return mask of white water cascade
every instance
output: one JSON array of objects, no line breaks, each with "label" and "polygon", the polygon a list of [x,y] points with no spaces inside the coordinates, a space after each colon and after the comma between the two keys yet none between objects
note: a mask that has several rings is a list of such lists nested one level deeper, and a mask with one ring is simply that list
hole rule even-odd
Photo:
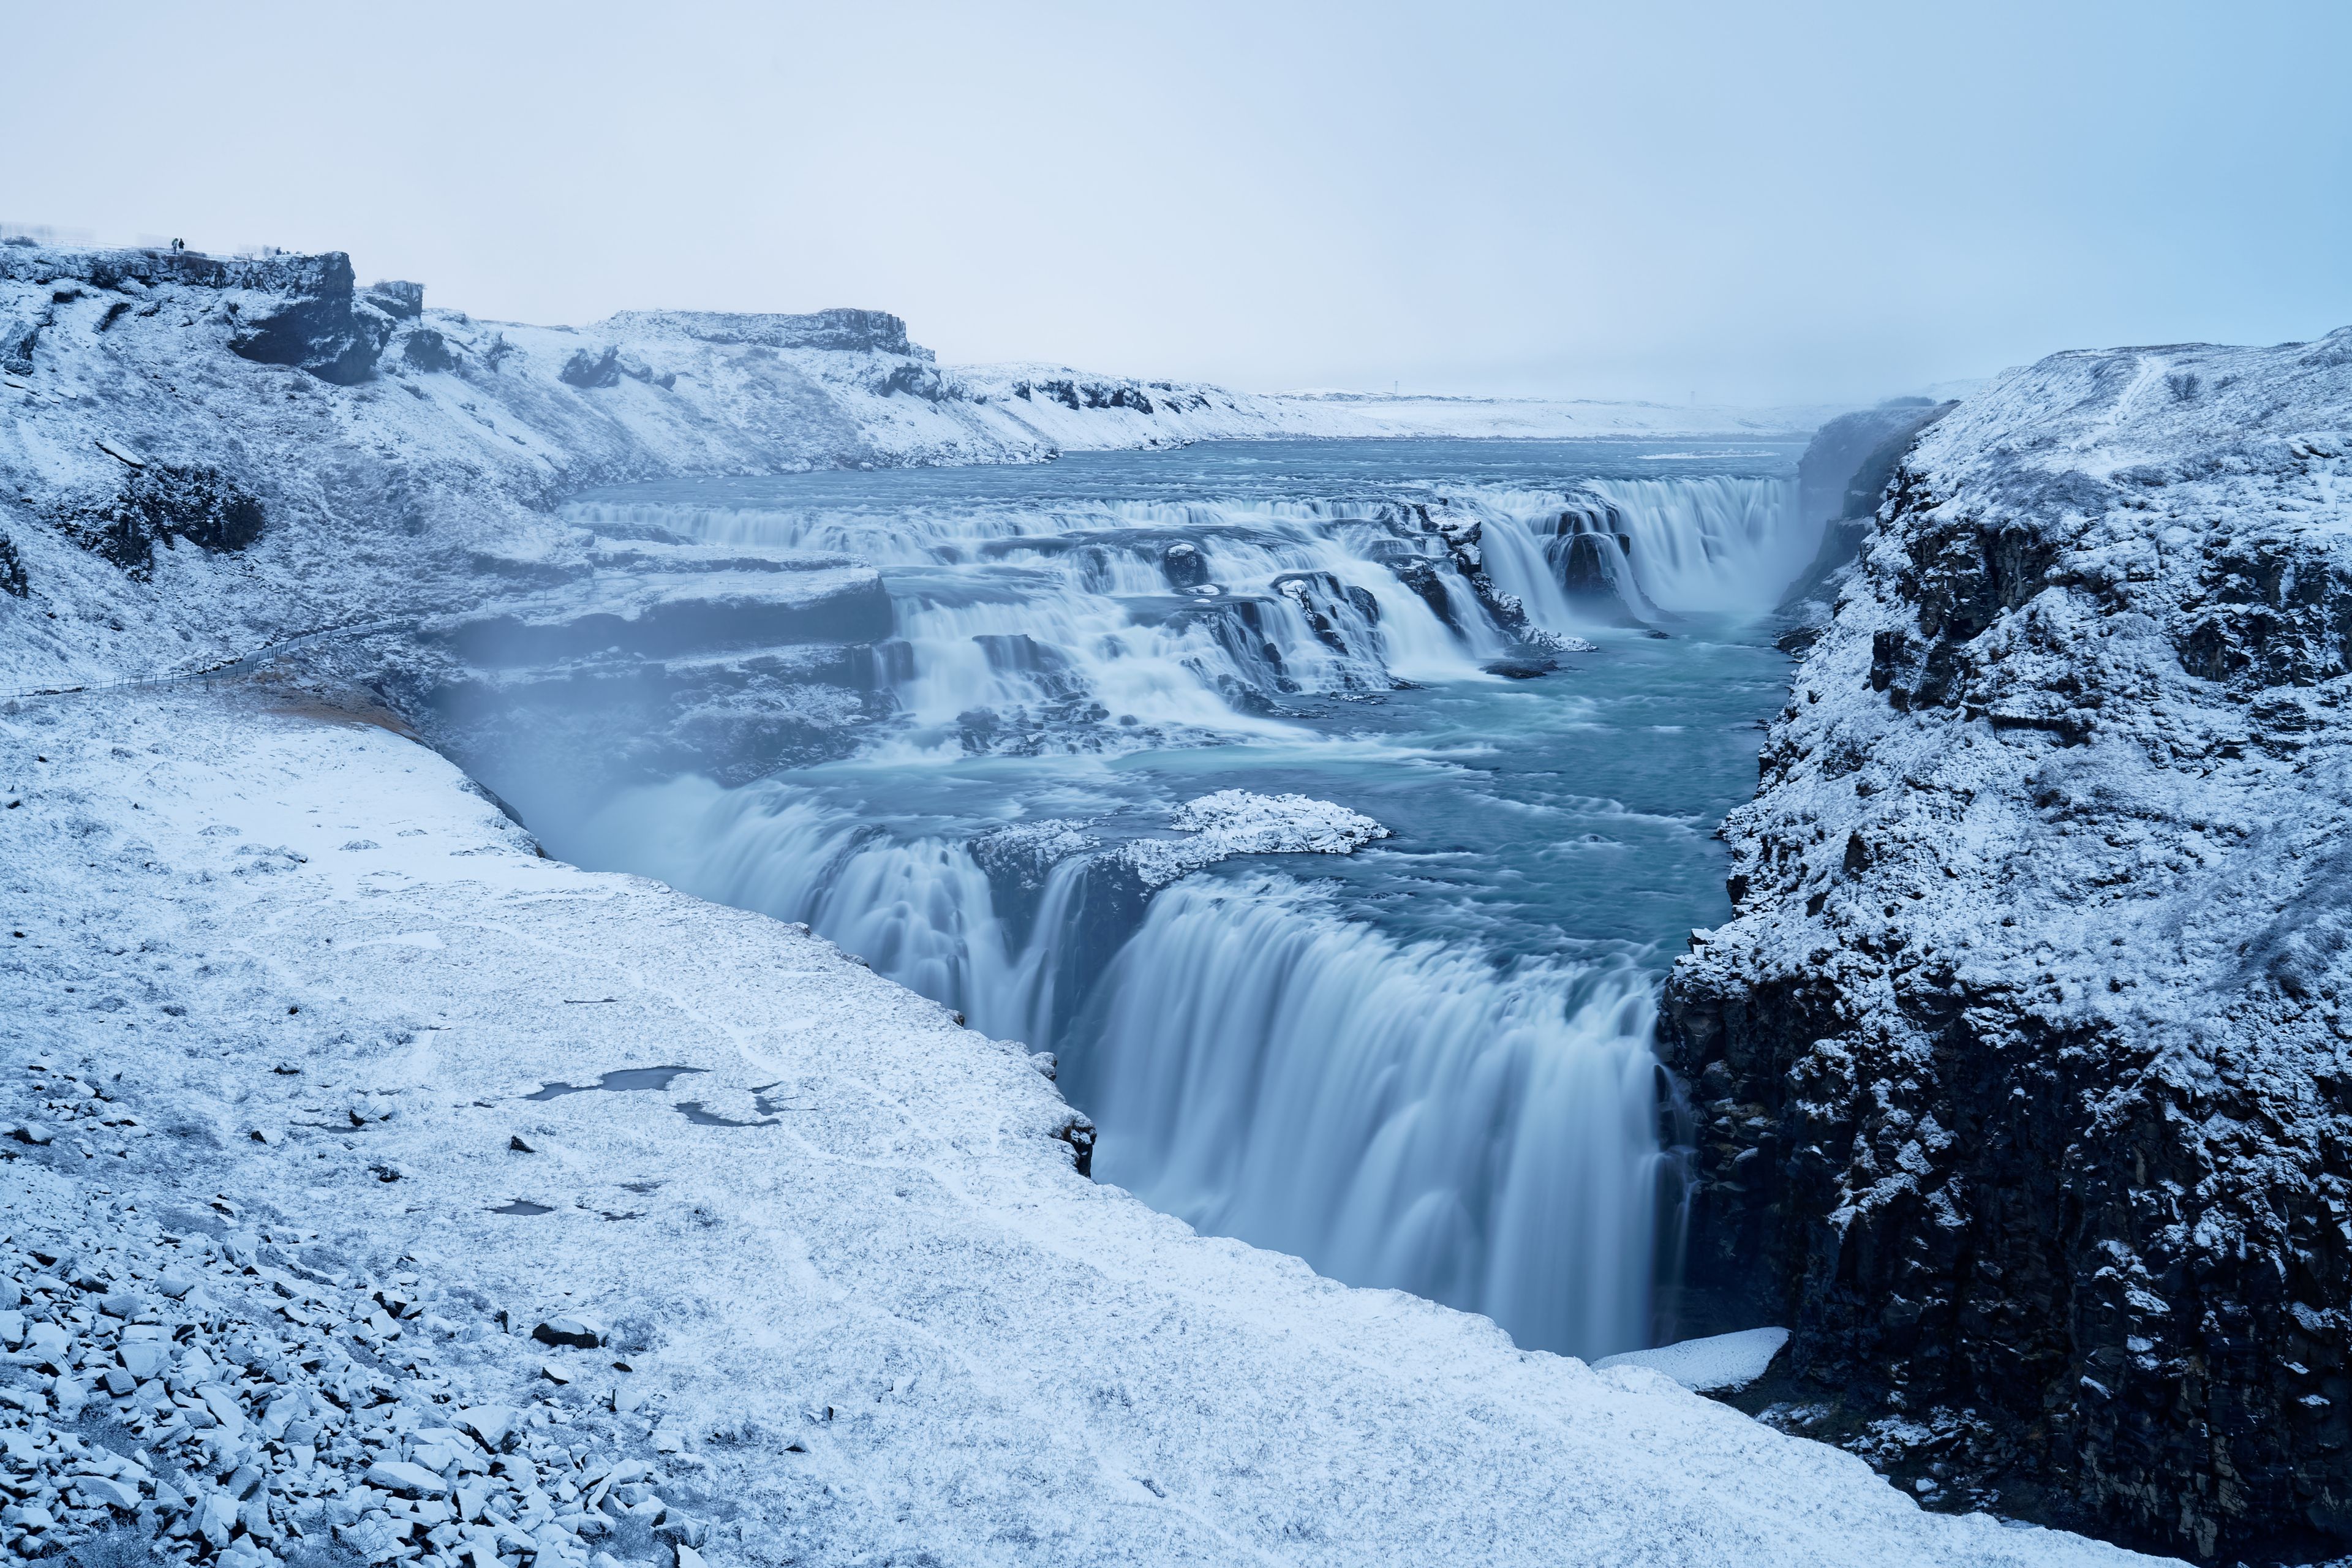
[{"label": "white water cascade", "polygon": [[1559,492],[1491,492],[1469,500],[1480,510],[1486,570],[1499,586],[1521,598],[1538,625],[1563,632],[1589,623],[1590,612],[1575,607],[1562,580],[1568,547],[1580,532],[1609,541],[1624,607],[1643,621],[1666,615],[1748,615],[1769,610],[1819,548],[1821,528],[1799,523],[1792,480],[1715,476],[1683,479],[1591,479],[1563,499]]},{"label": "white water cascade", "polygon": [[1477,952],[1430,942],[1403,945],[1329,911],[1286,877],[1182,882],[1162,894],[1107,977],[1099,1033],[1078,1059],[1072,1084],[1101,1124],[1097,1173],[1200,1226],[1300,1255],[1321,1271],[1358,1283],[1394,1287],[1493,1316],[1524,1345],[1590,1354],[1643,1341],[1661,1164],[1649,980],[1626,967],[1590,971],[1536,963],[1500,973]]},{"label": "white water cascade", "polygon": [[[1307,866],[1201,872],[1149,895],[1115,873],[1115,840],[1157,825],[1119,802],[1116,772],[1054,782],[1095,804],[1024,805],[909,784],[970,758],[1109,757],[1233,742],[1310,754],[1323,742],[1288,705],[1382,694],[1400,682],[1496,681],[1480,667],[1516,646],[1428,517],[1475,518],[1483,571],[1539,628],[1560,633],[1605,626],[1563,580],[1576,536],[1604,535],[1620,622],[1764,609],[1815,549],[1778,479],[1588,479],[1567,490],[1455,489],[1433,501],[1101,504],[868,513],[741,507],[575,507],[587,524],[652,523],[706,542],[842,551],[881,563],[898,624],[877,656],[897,709],[845,779],[725,788],[698,776],[626,791],[551,843],[583,863],[626,868],[721,901],[807,922],[896,980],[965,1012],[975,1027],[1061,1055],[1065,1089],[1098,1124],[1096,1173],[1201,1227],[1297,1254],[1323,1272],[1488,1313],[1525,1345],[1594,1355],[1644,1342],[1664,1156],[1658,1139],[1659,1071],[1650,1050],[1654,979],[1630,957],[1488,952],[1479,942],[1398,935],[1323,893]],[[1041,829],[1049,848],[1021,876],[976,846],[1006,822],[1100,814],[1109,826]]]}]

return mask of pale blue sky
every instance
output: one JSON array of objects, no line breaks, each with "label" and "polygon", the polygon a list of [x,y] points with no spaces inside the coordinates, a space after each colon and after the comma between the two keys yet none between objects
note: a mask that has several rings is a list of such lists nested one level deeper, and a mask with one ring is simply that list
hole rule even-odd
[{"label": "pale blue sky", "polygon": [[1037,357],[1255,386],[1342,385],[1765,400],[1866,397],[1994,370],[2058,348],[2129,342],[2305,339],[2352,321],[2352,4],[1696,5],[1070,4],[169,5],[0,5],[10,90],[0,100],[0,220],[196,243],[350,249],[362,273],[422,279],[433,301],[498,318],[579,322],[636,306],[796,310],[846,303],[894,310],[948,361]]}]

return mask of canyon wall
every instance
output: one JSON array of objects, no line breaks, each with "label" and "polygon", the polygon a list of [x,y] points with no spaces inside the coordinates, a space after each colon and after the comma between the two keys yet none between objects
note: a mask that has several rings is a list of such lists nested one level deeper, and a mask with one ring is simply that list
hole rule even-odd
[{"label": "canyon wall", "polygon": [[1735,919],[1694,938],[1665,991],[1664,1052],[1690,1086],[1696,1146],[1684,1330],[1783,1322],[1796,1331],[1771,1419],[1869,1451],[1900,1475],[1951,1479],[1954,1496],[2176,1552],[2339,1551],[2352,1531],[2352,1247],[2347,1113],[2352,1107],[2352,328],[2315,342],[2260,350],[2188,346],[2061,354],[2007,375],[1927,429],[1899,464],[1868,538],[1762,749],[1759,793],[1726,823]]}]

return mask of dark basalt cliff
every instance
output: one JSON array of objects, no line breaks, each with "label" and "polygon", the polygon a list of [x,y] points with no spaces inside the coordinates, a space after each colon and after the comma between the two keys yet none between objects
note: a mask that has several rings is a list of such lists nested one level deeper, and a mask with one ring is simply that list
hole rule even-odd
[{"label": "dark basalt cliff", "polygon": [[1688,1086],[1696,1131],[1683,1333],[1780,1321],[1795,1331],[1786,1372],[1754,1401],[1773,1422],[1858,1448],[1943,1506],[1982,1505],[2201,1559],[2326,1555],[2352,1549],[2352,329],[2313,343],[2255,351],[2193,346],[2061,355],[2006,377],[1927,429],[1899,464],[1871,534],[1762,751],[1759,795],[1727,823],[1736,915],[1676,965],[1665,994],[1663,1049]]}]

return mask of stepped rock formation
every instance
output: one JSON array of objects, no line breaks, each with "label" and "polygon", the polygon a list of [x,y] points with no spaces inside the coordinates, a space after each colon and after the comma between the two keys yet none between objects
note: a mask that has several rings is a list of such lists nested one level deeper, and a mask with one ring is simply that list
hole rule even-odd
[{"label": "stepped rock formation", "polygon": [[1864,552],[1762,752],[1759,794],[1727,823],[1736,919],[1694,939],[1665,993],[1664,1051],[1690,1086],[1698,1130],[1685,1331],[1776,1321],[1796,1330],[1777,1420],[1870,1451],[1899,1474],[1958,1475],[1998,1507],[2198,1557],[2343,1548],[2352,1531],[2352,328],[2315,342],[2257,350],[2193,346],[2060,354],[2005,377],[1929,428],[1901,463]]}]

